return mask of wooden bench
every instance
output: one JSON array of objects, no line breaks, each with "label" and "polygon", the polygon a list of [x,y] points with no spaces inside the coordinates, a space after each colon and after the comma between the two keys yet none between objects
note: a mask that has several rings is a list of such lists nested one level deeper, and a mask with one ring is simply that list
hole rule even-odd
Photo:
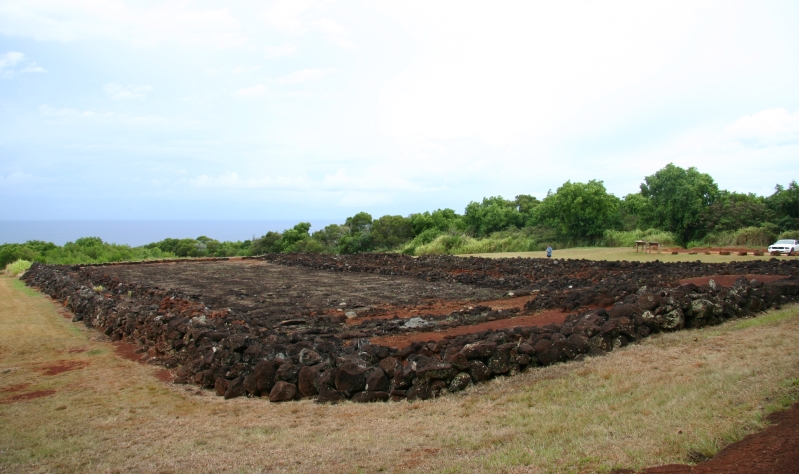
[{"label": "wooden bench", "polygon": [[642,240],[635,241],[636,247],[636,253],[638,253],[639,246],[640,248],[641,246],[642,252],[646,252],[651,253],[653,246],[657,248],[659,254],[661,251],[661,246],[659,242],[650,242]]}]

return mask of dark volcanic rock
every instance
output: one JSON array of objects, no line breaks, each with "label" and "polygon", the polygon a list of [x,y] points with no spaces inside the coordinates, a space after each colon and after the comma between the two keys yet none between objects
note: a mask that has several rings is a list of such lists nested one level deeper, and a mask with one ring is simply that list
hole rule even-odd
[{"label": "dark volcanic rock", "polygon": [[269,394],[269,398],[270,402],[281,402],[293,400],[296,398],[298,392],[296,385],[283,381],[277,381]]},{"label": "dark volcanic rock", "polygon": [[350,394],[352,394],[364,390],[366,382],[366,369],[359,365],[353,362],[347,362],[337,370],[335,378],[335,386],[337,390]]}]

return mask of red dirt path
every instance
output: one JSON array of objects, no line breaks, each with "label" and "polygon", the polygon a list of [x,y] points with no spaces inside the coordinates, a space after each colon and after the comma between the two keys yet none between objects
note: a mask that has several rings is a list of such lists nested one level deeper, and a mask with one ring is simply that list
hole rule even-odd
[{"label": "red dirt path", "polygon": [[710,279],[712,279],[723,287],[732,287],[735,281],[741,276],[745,276],[749,280],[755,279],[762,282],[766,283],[786,278],[789,276],[785,275],[762,275],[748,274],[746,275],[720,275],[706,276],[687,279],[679,280],[679,284],[686,284],[691,283],[699,286],[707,284]]},{"label": "red dirt path", "polygon": [[526,303],[536,296],[524,296],[484,301],[456,300],[447,300],[441,299],[418,305],[382,305],[374,307],[376,314],[355,317],[347,320],[346,325],[359,324],[369,320],[382,319],[391,319],[395,317],[406,319],[422,315],[447,315],[464,308],[479,305],[489,307],[493,310],[504,310],[512,308],[523,308]]},{"label": "red dirt path", "polygon": [[[726,447],[712,459],[693,466],[674,464],[649,468],[639,472],[643,474],[702,474],[717,473],[740,474],[766,473],[779,474],[799,474],[799,404],[795,404],[787,410],[771,414],[766,418],[773,424],[760,432],[746,436],[740,441]],[[632,470],[617,470],[616,474],[634,473]]]},{"label": "red dirt path", "polygon": [[543,312],[532,315],[496,320],[473,325],[453,327],[442,331],[421,332],[373,338],[369,342],[376,344],[397,348],[405,347],[415,341],[438,341],[448,336],[454,336],[470,334],[485,331],[489,329],[495,330],[520,326],[540,326],[552,323],[562,323],[569,313],[556,310]]}]

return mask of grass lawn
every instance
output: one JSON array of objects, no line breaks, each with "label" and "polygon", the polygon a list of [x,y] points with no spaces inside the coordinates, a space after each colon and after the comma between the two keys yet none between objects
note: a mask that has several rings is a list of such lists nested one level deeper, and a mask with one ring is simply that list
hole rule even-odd
[{"label": "grass lawn", "polygon": [[[709,263],[726,263],[732,261],[767,260],[771,258],[788,259],[795,259],[799,257],[791,257],[787,256],[773,257],[766,255],[760,257],[752,255],[743,256],[733,255],[722,256],[715,253],[708,255],[700,252],[695,255],[690,255],[686,253],[682,253],[675,255],[665,251],[661,253],[654,252],[650,253],[636,252],[634,248],[582,247],[584,248],[572,248],[553,251],[553,258],[574,259],[604,260],[653,261],[670,262],[693,261],[699,260]],[[493,258],[510,258],[514,257],[537,258],[546,258],[546,251],[538,252],[506,252],[475,254],[470,256]]]},{"label": "grass lawn", "polygon": [[[173,386],[157,381],[155,368],[118,357],[112,344],[97,339],[100,335],[62,317],[53,301],[24,287],[17,279],[2,277],[0,281],[0,448],[0,472],[161,472],[220,471],[243,472],[286,471],[321,472],[606,472],[617,467],[642,467],[689,460],[692,456],[711,455],[726,444],[762,427],[764,414],[796,402],[799,389],[799,306],[791,306],[755,319],[733,321],[717,327],[660,335],[602,357],[537,369],[515,377],[501,378],[458,394],[424,402],[318,405],[309,400],[274,405],[265,400],[241,398],[225,401],[193,386]],[[72,369],[58,373],[57,367]]]}]

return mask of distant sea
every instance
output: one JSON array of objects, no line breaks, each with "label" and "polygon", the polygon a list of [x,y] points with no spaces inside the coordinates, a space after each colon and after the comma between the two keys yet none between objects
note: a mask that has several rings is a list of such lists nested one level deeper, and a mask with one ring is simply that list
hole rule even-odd
[{"label": "distant sea", "polygon": [[317,231],[332,223],[340,223],[344,221],[299,219],[290,221],[286,220],[278,220],[182,221],[178,220],[102,221],[83,220],[47,221],[0,221],[0,243],[22,243],[29,240],[38,240],[52,242],[59,245],[84,237],[99,237],[105,242],[138,246],[162,240],[166,238],[193,238],[205,236],[221,241],[243,241],[259,237],[270,231],[281,231],[291,228],[300,221],[311,222],[311,232]]}]

